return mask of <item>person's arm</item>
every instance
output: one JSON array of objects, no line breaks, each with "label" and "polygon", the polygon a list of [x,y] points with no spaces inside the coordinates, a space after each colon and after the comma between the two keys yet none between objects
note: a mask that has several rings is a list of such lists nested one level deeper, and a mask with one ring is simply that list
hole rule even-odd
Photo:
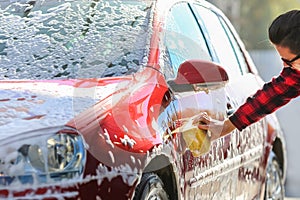
[{"label": "person's arm", "polygon": [[271,82],[265,84],[262,89],[257,91],[252,97],[248,97],[246,102],[237,109],[227,120],[221,121],[210,119],[206,114],[200,115],[199,122],[199,128],[211,131],[212,135],[217,136],[222,136],[228,134],[236,128],[241,131],[246,127],[258,121],[265,116],[275,111],[279,108],[288,103],[292,99],[300,95],[300,71],[295,70],[288,68],[284,68],[281,73],[277,78],[273,78]]},{"label": "person's arm", "polygon": [[248,97],[245,103],[238,108],[235,113],[228,118],[234,125],[236,127],[241,130],[254,123],[258,121],[267,115],[275,111],[286,104],[292,99],[299,96],[300,90],[300,72],[289,68],[284,68],[281,73],[277,78],[273,78],[271,82],[264,84],[263,88],[257,91],[252,97]]}]

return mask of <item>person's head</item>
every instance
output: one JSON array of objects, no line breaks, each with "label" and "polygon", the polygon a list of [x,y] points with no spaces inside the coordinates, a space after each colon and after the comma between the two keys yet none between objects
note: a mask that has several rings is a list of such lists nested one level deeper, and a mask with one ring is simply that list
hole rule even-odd
[{"label": "person's head", "polygon": [[292,66],[300,70],[300,10],[292,10],[278,16],[271,24],[269,28],[269,37],[270,41],[274,44],[283,61],[285,66]]}]

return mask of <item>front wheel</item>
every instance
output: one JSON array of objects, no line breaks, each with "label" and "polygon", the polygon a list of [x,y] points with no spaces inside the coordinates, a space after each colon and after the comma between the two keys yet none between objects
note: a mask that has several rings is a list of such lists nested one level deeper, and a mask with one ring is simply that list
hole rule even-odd
[{"label": "front wheel", "polygon": [[278,160],[276,156],[272,151],[268,159],[267,170],[266,174],[265,191],[265,200],[283,200],[284,198],[284,188],[282,175],[282,171],[279,164]]},{"label": "front wheel", "polygon": [[164,185],[159,176],[153,173],[146,173],[144,174],[143,175],[141,181],[136,189],[135,194],[134,200],[169,200],[168,194],[167,193],[164,188]]}]

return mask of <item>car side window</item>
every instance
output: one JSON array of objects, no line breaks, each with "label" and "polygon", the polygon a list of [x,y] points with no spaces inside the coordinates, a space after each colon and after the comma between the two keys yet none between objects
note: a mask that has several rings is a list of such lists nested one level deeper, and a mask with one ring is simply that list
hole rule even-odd
[{"label": "car side window", "polygon": [[242,52],[240,47],[231,30],[230,29],[227,24],[222,17],[219,17],[220,21],[223,26],[224,30],[225,30],[231,42],[233,50],[234,50],[239,63],[241,68],[242,74],[248,73],[249,71],[247,63],[244,56],[243,52]]},{"label": "car side window", "polygon": [[245,73],[247,66],[244,58],[235,39],[227,25],[222,18],[212,11],[206,8],[199,5],[195,5],[197,20],[201,20],[205,27],[205,29],[208,33],[207,39],[212,45],[216,53],[218,61],[226,70],[230,77],[240,76]]},{"label": "car side window", "polygon": [[[171,9],[167,17],[165,27],[164,43],[165,47],[165,51],[166,58],[171,66],[174,73],[170,76],[175,76],[177,72],[179,65],[183,62],[190,59],[195,59],[212,60],[209,52],[207,46],[206,42],[198,25],[187,3],[180,3],[182,4],[177,4],[173,7]],[[167,75],[166,79],[167,78],[174,78]]]}]

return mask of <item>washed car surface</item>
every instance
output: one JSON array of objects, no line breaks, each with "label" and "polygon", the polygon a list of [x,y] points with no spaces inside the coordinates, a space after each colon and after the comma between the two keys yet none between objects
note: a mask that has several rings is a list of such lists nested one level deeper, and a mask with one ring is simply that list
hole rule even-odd
[{"label": "washed car surface", "polygon": [[263,84],[262,80],[237,34],[222,12],[205,1],[158,0],[154,1],[68,0],[25,0],[7,1],[1,0],[0,21],[0,198],[19,199],[209,199],[281,199],[284,195],[286,155],[283,135],[275,115],[271,115],[240,132],[236,130],[224,137],[211,141],[207,132],[208,151],[200,148],[197,155],[187,147],[182,132],[175,132],[183,123],[192,119],[201,112],[207,112],[220,121],[229,115]]}]

